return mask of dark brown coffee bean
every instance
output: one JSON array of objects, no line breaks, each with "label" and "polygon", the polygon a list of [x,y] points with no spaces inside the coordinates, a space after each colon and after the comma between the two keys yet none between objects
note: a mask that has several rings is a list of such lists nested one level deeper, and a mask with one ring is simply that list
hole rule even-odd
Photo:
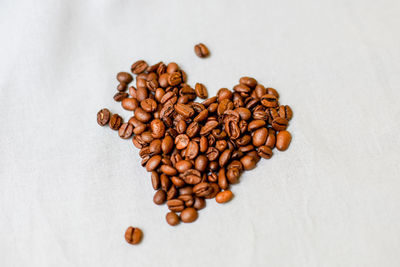
[{"label": "dark brown coffee bean", "polygon": [[247,108],[241,107],[237,108],[235,110],[239,115],[242,120],[248,120],[250,119],[252,115],[251,111]]},{"label": "dark brown coffee bean", "polygon": [[179,224],[180,220],[179,216],[174,212],[171,211],[166,214],[166,220],[169,225],[174,226],[178,224]]},{"label": "dark brown coffee bean", "polygon": [[205,208],[206,204],[205,200],[203,200],[205,199],[200,197],[196,197],[195,196],[194,201],[193,207],[197,210],[200,210],[204,208]]},{"label": "dark brown coffee bean", "polygon": [[144,123],[148,122],[149,120],[150,122],[151,116],[152,118],[151,114],[143,110],[143,109],[139,107],[135,109],[135,115],[134,113],[135,118]]},{"label": "dark brown coffee bean", "polygon": [[273,88],[266,88],[267,90],[267,94],[269,94],[274,95],[278,100],[279,98],[279,93]]},{"label": "dark brown coffee bean", "polygon": [[168,84],[171,86],[175,86],[181,83],[182,81],[182,77],[180,72],[173,72],[175,73],[171,73],[168,78]]},{"label": "dark brown coffee bean", "polygon": [[209,96],[208,95],[207,89],[204,85],[200,83],[196,83],[195,88],[196,95],[200,98],[205,99]]},{"label": "dark brown coffee bean", "polygon": [[206,170],[208,163],[208,158],[204,155],[199,155],[195,160],[195,169],[196,169],[201,172],[204,172]]},{"label": "dark brown coffee bean", "polygon": [[138,89],[136,91],[136,97],[139,102],[140,102],[148,98],[149,97],[148,90],[144,87],[138,87]]},{"label": "dark brown coffee bean", "polygon": [[211,199],[215,197],[220,191],[220,189],[217,183],[210,183],[210,185],[213,189],[212,193],[206,196],[205,198],[207,199]]},{"label": "dark brown coffee bean", "polygon": [[157,108],[157,104],[155,100],[148,98],[142,101],[141,101],[140,105],[143,110],[150,113],[155,111]]},{"label": "dark brown coffee bean", "polygon": [[240,173],[239,169],[235,168],[228,168],[228,170],[226,172],[226,177],[228,180],[230,184],[235,184],[239,182]]},{"label": "dark brown coffee bean", "polygon": [[126,99],[129,95],[128,93],[124,92],[117,92],[113,97],[114,100],[118,102],[120,102],[124,99]]},{"label": "dark brown coffee bean", "polygon": [[219,158],[219,163],[220,167],[224,167],[227,163],[230,160],[232,151],[230,149],[227,149],[223,152],[222,152]]},{"label": "dark brown coffee bean", "polygon": [[219,155],[219,151],[214,147],[209,147],[206,152],[206,155],[209,161],[213,161],[217,159]]},{"label": "dark brown coffee bean", "polygon": [[217,110],[217,112],[219,116],[223,115],[226,110],[232,110],[234,107],[233,102],[231,100],[227,99],[223,99],[219,104]]},{"label": "dark brown coffee bean", "polygon": [[283,105],[279,107],[279,116],[287,120],[287,121],[291,120],[291,119],[293,115],[292,108],[291,110],[290,106],[286,105]]},{"label": "dark brown coffee bean", "polygon": [[285,131],[281,131],[277,134],[276,139],[276,148],[281,151],[284,151],[289,147],[292,137],[290,133],[291,132]]},{"label": "dark brown coffee bean", "polygon": [[195,53],[198,57],[203,58],[209,56],[210,53],[208,48],[202,43],[200,43],[196,45],[195,44],[194,49]]},{"label": "dark brown coffee bean", "polygon": [[155,170],[161,162],[162,157],[159,155],[154,155],[154,156],[150,158],[146,165],[146,170],[150,172]]},{"label": "dark brown coffee bean", "polygon": [[254,120],[249,123],[247,129],[248,127],[248,131],[253,131],[262,127],[266,125],[266,122],[263,120]]},{"label": "dark brown coffee bean", "polygon": [[179,199],[172,199],[167,201],[167,205],[170,210],[176,212],[180,212],[184,210],[185,206],[183,201]]},{"label": "dark brown coffee bean", "polygon": [[131,137],[132,135],[133,130],[133,126],[132,125],[127,123],[123,123],[120,127],[119,130],[119,136],[124,139],[127,139]]},{"label": "dark brown coffee bean", "polygon": [[152,156],[153,155],[161,154],[162,150],[161,145],[162,147],[162,141],[160,139],[156,139],[152,141],[149,146],[149,152]]},{"label": "dark brown coffee bean", "polygon": [[[264,145],[267,139],[268,134],[268,130],[265,128],[260,128],[256,130],[255,130],[252,137],[252,142],[254,146],[258,147]],[[241,152],[247,152],[245,151],[241,150],[243,151]]]},{"label": "dark brown coffee bean", "polygon": [[140,243],[141,240],[143,235],[141,229],[130,226],[126,231],[125,234],[125,239],[127,243],[134,245]]},{"label": "dark brown coffee bean", "polygon": [[153,189],[156,190],[160,188],[160,178],[157,172],[156,171],[152,171],[151,176],[151,181]]},{"label": "dark brown coffee bean", "polygon": [[161,174],[160,177],[161,188],[165,191],[167,192],[169,190],[171,183],[171,182],[167,175],[163,174]]},{"label": "dark brown coffee bean", "polygon": [[208,141],[206,137],[204,136],[203,135],[200,139],[199,144],[199,148],[201,153],[203,153],[207,151],[208,147]]},{"label": "dark brown coffee bean", "polygon": [[167,196],[166,192],[162,190],[158,190],[154,195],[153,200],[154,203],[158,205],[159,205],[163,204],[166,200]]},{"label": "dark brown coffee bean", "polygon": [[181,217],[182,222],[186,223],[190,223],[194,221],[198,218],[198,215],[197,210],[191,207],[189,207],[185,209],[181,212],[180,218]]},{"label": "dark brown coffee bean", "polygon": [[127,88],[127,84],[123,83],[121,83],[117,86],[117,90],[120,92],[122,92],[126,90]]},{"label": "dark brown coffee bean", "polygon": [[143,72],[147,69],[148,65],[144,60],[139,60],[132,64],[131,68],[131,72],[134,74],[139,74]]},{"label": "dark brown coffee bean", "polygon": [[173,176],[177,174],[177,170],[173,167],[168,165],[162,165],[160,168],[161,172],[163,172],[165,174],[169,176]]},{"label": "dark brown coffee bean", "polygon": [[136,88],[132,86],[130,86],[129,89],[129,96],[130,94],[133,98],[137,98],[136,92]]},{"label": "dark brown coffee bean", "polygon": [[185,132],[187,128],[187,125],[185,121],[183,120],[181,120],[177,123],[176,128],[177,132],[180,134],[186,133]]},{"label": "dark brown coffee bean", "polygon": [[134,111],[138,106],[139,105],[137,99],[133,98],[126,98],[122,100],[121,104],[124,109],[130,111]]},{"label": "dark brown coffee bean", "polygon": [[133,79],[132,75],[126,72],[119,72],[117,75],[117,80],[121,83],[129,84]]},{"label": "dark brown coffee bean", "polygon": [[155,78],[151,79],[148,79],[146,82],[146,86],[150,91],[155,92],[159,85],[157,79]]},{"label": "dark brown coffee bean", "polygon": [[247,86],[243,84],[237,84],[239,85],[235,85],[233,89],[236,92],[241,94],[244,93],[246,94],[250,92],[251,91],[250,87]]},{"label": "dark brown coffee bean", "polygon": [[193,192],[196,196],[200,197],[204,197],[210,194],[212,191],[213,190],[209,183],[203,182],[198,184],[193,187]]},{"label": "dark brown coffee bean", "polygon": [[183,149],[187,147],[189,143],[189,137],[185,134],[182,134],[178,135],[175,139],[175,144],[177,149]]},{"label": "dark brown coffee bean", "polygon": [[220,192],[216,195],[215,199],[216,197],[216,202],[220,203],[220,204],[228,202],[233,198],[233,194],[230,190],[227,190]]},{"label": "dark brown coffee bean", "polygon": [[215,147],[218,151],[222,152],[226,149],[228,145],[226,141],[227,140],[219,140],[217,141],[216,142]]},{"label": "dark brown coffee bean", "polygon": [[100,126],[104,126],[109,122],[110,118],[110,111],[106,108],[102,109],[97,113],[97,122]]},{"label": "dark brown coffee bean", "polygon": [[278,117],[273,120],[271,126],[272,124],[273,129],[275,129],[277,131],[281,131],[286,130],[286,129],[288,125],[288,121],[285,119],[281,117]]},{"label": "dark brown coffee bean", "polygon": [[143,141],[147,144],[151,143],[154,139],[151,134],[151,132],[147,131],[144,132],[140,134],[142,135],[140,135]]},{"label": "dark brown coffee bean", "polygon": [[227,189],[229,185],[228,182],[226,175],[226,171],[225,168],[221,168],[218,173],[218,184],[220,188],[225,190],[226,189]]},{"label": "dark brown coffee bean", "polygon": [[256,164],[256,159],[254,157],[247,155],[243,157],[240,160],[241,163],[243,164],[244,170],[250,170],[255,168]]},{"label": "dark brown coffee bean", "polygon": [[178,192],[177,188],[173,185],[172,185],[168,191],[167,194],[167,200],[169,200],[173,199],[177,196]]},{"label": "dark brown coffee bean", "polygon": [[244,169],[242,163],[238,160],[233,160],[227,167],[228,170],[231,169],[235,168],[239,170],[239,172],[242,172]]},{"label": "dark brown coffee bean", "polygon": [[252,88],[256,87],[257,83],[257,82],[254,78],[248,77],[241,77],[239,81],[239,83],[247,86],[248,87]]},{"label": "dark brown coffee bean", "polygon": [[199,152],[199,147],[198,143],[194,141],[190,141],[187,147],[186,152],[186,158],[191,159],[195,159],[197,156]]},{"label": "dark brown coffee bean", "polygon": [[132,142],[136,148],[141,149],[146,145],[146,144],[147,143],[142,140],[141,136],[134,136],[132,140]]},{"label": "dark brown coffee bean", "polygon": [[123,122],[123,121],[122,117],[117,114],[113,114],[110,119],[109,121],[109,125],[111,129],[116,130],[118,130],[122,124]]},{"label": "dark brown coffee bean", "polygon": [[277,107],[279,103],[277,97],[271,94],[266,94],[261,97],[261,104],[266,107],[271,108]]},{"label": "dark brown coffee bean", "polygon": [[259,147],[257,152],[259,156],[263,158],[268,159],[272,157],[273,153],[270,147],[264,145]]},{"label": "dark brown coffee bean", "polygon": [[168,154],[172,151],[174,142],[171,136],[167,135],[162,141],[162,143],[161,147],[164,154]]}]

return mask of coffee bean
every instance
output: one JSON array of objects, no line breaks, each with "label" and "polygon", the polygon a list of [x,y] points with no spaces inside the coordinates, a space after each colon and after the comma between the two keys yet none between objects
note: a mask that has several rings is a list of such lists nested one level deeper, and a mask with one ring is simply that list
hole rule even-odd
[{"label": "coffee bean", "polygon": [[161,174],[160,177],[161,188],[165,191],[168,191],[170,187],[171,183],[171,182],[167,175],[163,174]]},{"label": "coffee bean", "polygon": [[120,102],[130,96],[129,95],[129,94],[125,92],[117,92],[113,97],[114,100],[118,102]]},{"label": "coffee bean", "polygon": [[125,83],[121,83],[117,86],[117,90],[120,92],[122,92],[126,90],[127,88],[127,84]]},{"label": "coffee bean", "polygon": [[161,172],[162,172],[167,175],[170,176],[176,175],[177,174],[177,170],[173,167],[168,165],[162,165],[160,168]]},{"label": "coffee bean", "polygon": [[219,163],[220,167],[224,167],[227,164],[231,157],[232,151],[229,149],[227,149],[223,152],[222,152],[219,158]]},{"label": "coffee bean", "polygon": [[241,164],[242,163],[245,170],[250,170],[254,168],[255,168],[256,164],[256,161],[254,157],[247,155],[243,157],[240,160]]},{"label": "coffee bean", "polygon": [[172,176],[174,177],[171,177],[171,181],[175,186],[179,188],[180,187],[184,186],[185,184],[184,180],[176,176]]},{"label": "coffee bean", "polygon": [[180,220],[179,216],[174,212],[171,211],[166,214],[166,220],[169,225],[174,226],[178,224],[179,224]]},{"label": "coffee bean", "polygon": [[117,75],[117,80],[121,83],[129,84],[133,79],[132,75],[126,72],[119,72]]},{"label": "coffee bean", "polygon": [[102,109],[97,113],[97,122],[100,126],[104,126],[109,122],[110,118],[110,111],[106,108]]},{"label": "coffee bean", "polygon": [[280,117],[275,118],[272,122],[272,126],[275,130],[280,131],[282,131],[286,129],[288,125],[288,121],[284,118]]},{"label": "coffee bean", "polygon": [[220,188],[225,190],[226,189],[227,189],[229,185],[228,182],[226,175],[226,171],[225,168],[221,168],[218,173],[218,184]]},{"label": "coffee bean", "polygon": [[208,158],[204,155],[199,155],[195,160],[195,169],[201,172],[203,172],[207,169],[208,163]]},{"label": "coffee bean", "polygon": [[160,178],[157,172],[156,171],[152,171],[151,174],[151,181],[153,189],[155,190],[159,189],[160,185]]},{"label": "coffee bean", "polygon": [[194,111],[190,106],[183,104],[176,104],[175,107],[175,111],[179,114],[186,118],[190,117],[194,115]]},{"label": "coffee bean", "polygon": [[132,135],[133,130],[133,126],[132,125],[127,123],[123,123],[120,127],[119,130],[119,136],[124,139],[127,139],[131,137]]},{"label": "coffee bean", "polygon": [[273,153],[270,147],[264,145],[259,147],[257,152],[259,156],[263,158],[268,159],[272,157]]},{"label": "coffee bean", "polygon": [[198,184],[193,187],[193,192],[196,196],[200,197],[204,197],[210,194],[212,191],[213,190],[209,183],[203,182]]},{"label": "coffee bean", "polygon": [[[268,132],[267,128],[260,128],[255,131],[254,132],[252,138],[252,142],[254,146],[258,147],[264,145],[267,139],[268,133]],[[241,150],[243,151],[241,152],[247,152],[245,151]]]},{"label": "coffee bean", "polygon": [[259,120],[254,120],[249,123],[247,129],[248,127],[248,131],[253,131],[266,125],[266,124],[265,120],[263,120],[257,119]]},{"label": "coffee bean", "polygon": [[129,226],[125,233],[125,239],[128,243],[133,245],[137,244],[141,241],[143,233],[142,232],[140,228]]},{"label": "coffee bean", "polygon": [[177,149],[183,149],[187,147],[189,143],[190,139],[189,138],[186,134],[182,134],[178,135],[175,139],[175,144]]},{"label": "coffee bean", "polygon": [[150,124],[151,132],[151,136],[154,138],[160,138],[164,137],[165,133],[165,126],[163,122],[159,119],[154,119]]},{"label": "coffee bean", "polygon": [[226,173],[226,177],[228,180],[230,184],[235,184],[239,182],[240,173],[239,169],[235,168],[228,168],[227,172]]},{"label": "coffee bean", "polygon": [[277,107],[278,105],[278,100],[276,96],[271,94],[266,94],[261,97],[261,104],[266,107],[270,108]]},{"label": "coffee bean", "polygon": [[196,95],[200,98],[205,99],[208,97],[208,93],[206,88],[203,84],[199,83],[196,83],[195,88]]},{"label": "coffee bean", "polygon": [[124,109],[130,111],[134,111],[139,105],[138,101],[136,100],[138,99],[132,98],[126,98],[122,100],[121,104]]},{"label": "coffee bean", "polygon": [[157,102],[155,100],[148,98],[142,101],[141,101],[140,105],[143,110],[150,113],[156,111],[157,107]]},{"label": "coffee bean", "polygon": [[194,141],[190,141],[186,149],[186,158],[191,159],[193,159],[192,160],[196,158],[199,152],[199,147],[198,143]]},{"label": "coffee bean", "polygon": [[177,65],[175,62],[172,62],[168,64],[166,70],[166,72],[170,74],[178,71],[179,69],[178,63]]},{"label": "coffee bean", "polygon": [[169,200],[173,199],[177,196],[178,192],[177,188],[173,185],[172,185],[168,191],[167,194],[167,200]]},{"label": "coffee bean", "polygon": [[215,200],[216,198],[216,202],[221,203],[225,203],[230,201],[233,197],[233,193],[229,190],[225,190],[225,191],[220,192],[216,195]]},{"label": "coffee bean", "polygon": [[131,72],[134,74],[139,74],[143,72],[147,69],[148,65],[144,60],[139,60],[132,64],[131,68]]},{"label": "coffee bean", "polygon": [[279,107],[279,116],[287,120],[287,121],[291,120],[291,119],[293,115],[292,108],[291,110],[290,106],[286,105],[283,105]]},{"label": "coffee bean", "polygon": [[186,223],[190,223],[194,221],[198,218],[198,215],[197,210],[191,207],[189,207],[185,209],[181,212],[180,218],[181,217],[182,222]]},{"label": "coffee bean", "polygon": [[179,72],[173,72],[175,73],[171,73],[168,78],[168,84],[171,86],[175,86],[181,83],[182,81],[181,73]]},{"label": "coffee bean", "polygon": [[143,109],[139,107],[135,109],[135,118],[144,123],[148,122],[149,120],[150,122],[151,116],[152,118],[151,114],[143,110]]},{"label": "coffee bean", "polygon": [[209,56],[210,53],[208,48],[202,43],[200,43],[196,45],[195,44],[194,49],[195,53],[198,57],[203,58]]},{"label": "coffee bean", "polygon": [[186,171],[182,174],[182,179],[188,184],[196,184],[200,183],[202,179],[201,174],[198,170],[192,169],[190,169]]},{"label": "coffee bean", "polygon": [[162,157],[159,155],[154,155],[154,156],[150,158],[146,165],[146,170],[150,172],[155,170],[161,162]]},{"label": "coffee bean", "polygon": [[279,98],[279,93],[273,88],[267,88],[266,91],[267,89],[267,94],[269,94],[274,95],[278,100]]},{"label": "coffee bean", "polygon": [[122,124],[123,122],[122,117],[117,114],[113,114],[110,119],[109,121],[109,125],[111,129],[116,130],[118,130]]},{"label": "coffee bean", "polygon": [[215,198],[215,197],[220,191],[220,189],[217,183],[210,183],[210,185],[213,189],[212,193],[208,195],[204,198],[209,199]]},{"label": "coffee bean", "polygon": [[248,87],[252,88],[256,87],[257,83],[257,82],[254,78],[248,77],[241,77],[239,81],[239,83]]},{"label": "coffee bean", "polygon": [[167,195],[165,191],[161,190],[159,190],[154,194],[153,201],[154,203],[158,205],[159,205],[163,204],[166,200]]},{"label": "coffee bean", "polygon": [[177,172],[183,173],[188,170],[191,169],[192,165],[192,163],[190,161],[186,160],[182,160],[178,162],[177,162],[175,167],[179,171]]},{"label": "coffee bean", "polygon": [[184,210],[185,206],[183,201],[179,199],[172,199],[167,201],[167,205],[170,210],[174,212],[180,212]]},{"label": "coffee bean", "polygon": [[285,131],[281,131],[277,134],[276,139],[276,148],[281,151],[284,151],[289,147],[292,137],[290,133],[291,132]]}]

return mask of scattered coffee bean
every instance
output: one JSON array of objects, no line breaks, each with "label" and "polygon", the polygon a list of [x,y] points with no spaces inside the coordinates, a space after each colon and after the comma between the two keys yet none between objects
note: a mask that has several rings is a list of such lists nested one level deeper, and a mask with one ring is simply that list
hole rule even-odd
[{"label": "scattered coffee bean", "polygon": [[195,88],[196,95],[200,98],[205,99],[208,97],[208,93],[206,88],[203,84],[199,83],[196,83]]},{"label": "scattered coffee bean", "polygon": [[233,193],[229,190],[224,190],[226,191],[219,192],[216,196],[216,202],[221,203],[225,203],[229,201],[233,198]]},{"label": "scattered coffee bean", "polygon": [[110,119],[109,121],[109,125],[111,129],[116,130],[118,130],[122,124],[123,122],[122,117],[117,114],[113,114]]},{"label": "scattered coffee bean", "polygon": [[119,72],[117,75],[117,80],[121,83],[129,84],[133,79],[132,75],[126,72]]},{"label": "scattered coffee bean", "polygon": [[207,57],[210,53],[209,50],[204,44],[200,43],[196,45],[195,44],[194,50],[196,55],[201,58]]},{"label": "scattered coffee bean", "polygon": [[186,223],[190,223],[194,221],[198,218],[198,214],[196,209],[191,207],[189,207],[185,209],[181,212],[180,218],[181,217],[182,222]]},{"label": "scattered coffee bean", "polygon": [[276,141],[276,146],[278,150],[283,151],[287,150],[287,149],[289,146],[292,138],[291,134],[287,131],[281,131],[277,134]]},{"label": "scattered coffee bean", "polygon": [[128,227],[125,233],[125,239],[128,243],[133,245],[138,244],[141,240],[143,235],[141,229],[130,226],[131,227]]},{"label": "scattered coffee bean", "polygon": [[133,125],[128,123],[124,123],[120,126],[119,131],[119,136],[124,139],[127,139],[131,137],[133,132]]},{"label": "scattered coffee bean", "polygon": [[100,126],[104,126],[109,122],[110,118],[110,111],[107,109],[105,108],[101,110],[97,113],[97,121]]},{"label": "scattered coffee bean", "polygon": [[174,226],[178,224],[179,224],[180,220],[178,215],[174,212],[168,212],[166,216],[166,220],[169,225]]}]

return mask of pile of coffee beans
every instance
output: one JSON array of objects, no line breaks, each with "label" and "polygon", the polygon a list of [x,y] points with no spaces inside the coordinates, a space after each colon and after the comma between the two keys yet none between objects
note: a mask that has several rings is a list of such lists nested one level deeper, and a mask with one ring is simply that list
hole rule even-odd
[{"label": "pile of coffee beans", "polygon": [[[131,138],[133,145],[137,148],[142,159],[141,164],[150,173],[152,187],[156,191],[153,198],[154,204],[161,205],[166,203],[169,210],[165,220],[171,225],[176,225],[181,221],[187,223],[195,221],[198,216],[198,211],[206,207],[206,200],[215,198],[217,203],[225,203],[234,198],[229,186],[238,183],[243,171],[253,169],[261,158],[268,159],[272,157],[274,148],[283,151],[287,149],[291,141],[291,134],[286,130],[293,114],[290,106],[279,104],[279,94],[275,89],[264,86],[251,77],[242,77],[232,90],[221,88],[215,97],[208,98],[207,88],[202,83],[197,83],[194,88],[186,83],[187,77],[185,72],[175,63],[164,64],[163,62],[150,66],[142,59],[131,65],[131,72],[136,75],[136,86],[128,86],[133,80],[131,73],[123,72],[117,73],[118,91],[114,96],[115,101],[120,101],[123,109],[134,112],[126,123],[119,114],[111,114],[108,109],[101,109],[97,115],[98,124],[103,126],[108,124],[111,129],[117,130],[120,137],[124,139]],[[134,243],[142,233],[128,227],[126,238],[128,242]],[[196,50],[200,56],[208,52],[200,46]],[[195,102],[196,96],[205,100],[201,102]]]}]

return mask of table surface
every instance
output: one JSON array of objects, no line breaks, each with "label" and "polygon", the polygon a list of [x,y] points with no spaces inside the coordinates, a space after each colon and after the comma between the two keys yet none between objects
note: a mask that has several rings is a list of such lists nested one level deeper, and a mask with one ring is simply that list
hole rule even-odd
[{"label": "table surface", "polygon": [[[400,266],[400,125],[399,121],[400,109],[400,2],[396,0],[214,1],[23,1],[2,0],[0,4],[0,150],[0,266],[298,266],[302,267],[341,266]],[[210,200],[195,223],[171,227],[165,223],[166,206],[155,206],[152,201],[153,194],[149,174],[141,167],[138,152],[129,141],[120,139],[115,131],[97,126],[96,112],[104,107],[128,117],[112,99],[116,86],[115,73],[128,69],[139,58],[151,63],[176,61],[188,74],[190,84],[204,83],[212,96],[222,87],[232,88],[241,76],[250,75],[266,86],[274,87],[281,93],[281,103],[291,105],[295,114],[289,128],[293,135],[293,141],[287,153],[275,152],[273,159],[261,161],[256,169],[243,174],[240,184],[233,186],[234,200],[222,206]],[[123,234],[129,224],[144,230],[143,243],[134,247],[125,243]],[[213,55],[207,59],[198,59],[192,47],[199,42],[207,43]]]}]

